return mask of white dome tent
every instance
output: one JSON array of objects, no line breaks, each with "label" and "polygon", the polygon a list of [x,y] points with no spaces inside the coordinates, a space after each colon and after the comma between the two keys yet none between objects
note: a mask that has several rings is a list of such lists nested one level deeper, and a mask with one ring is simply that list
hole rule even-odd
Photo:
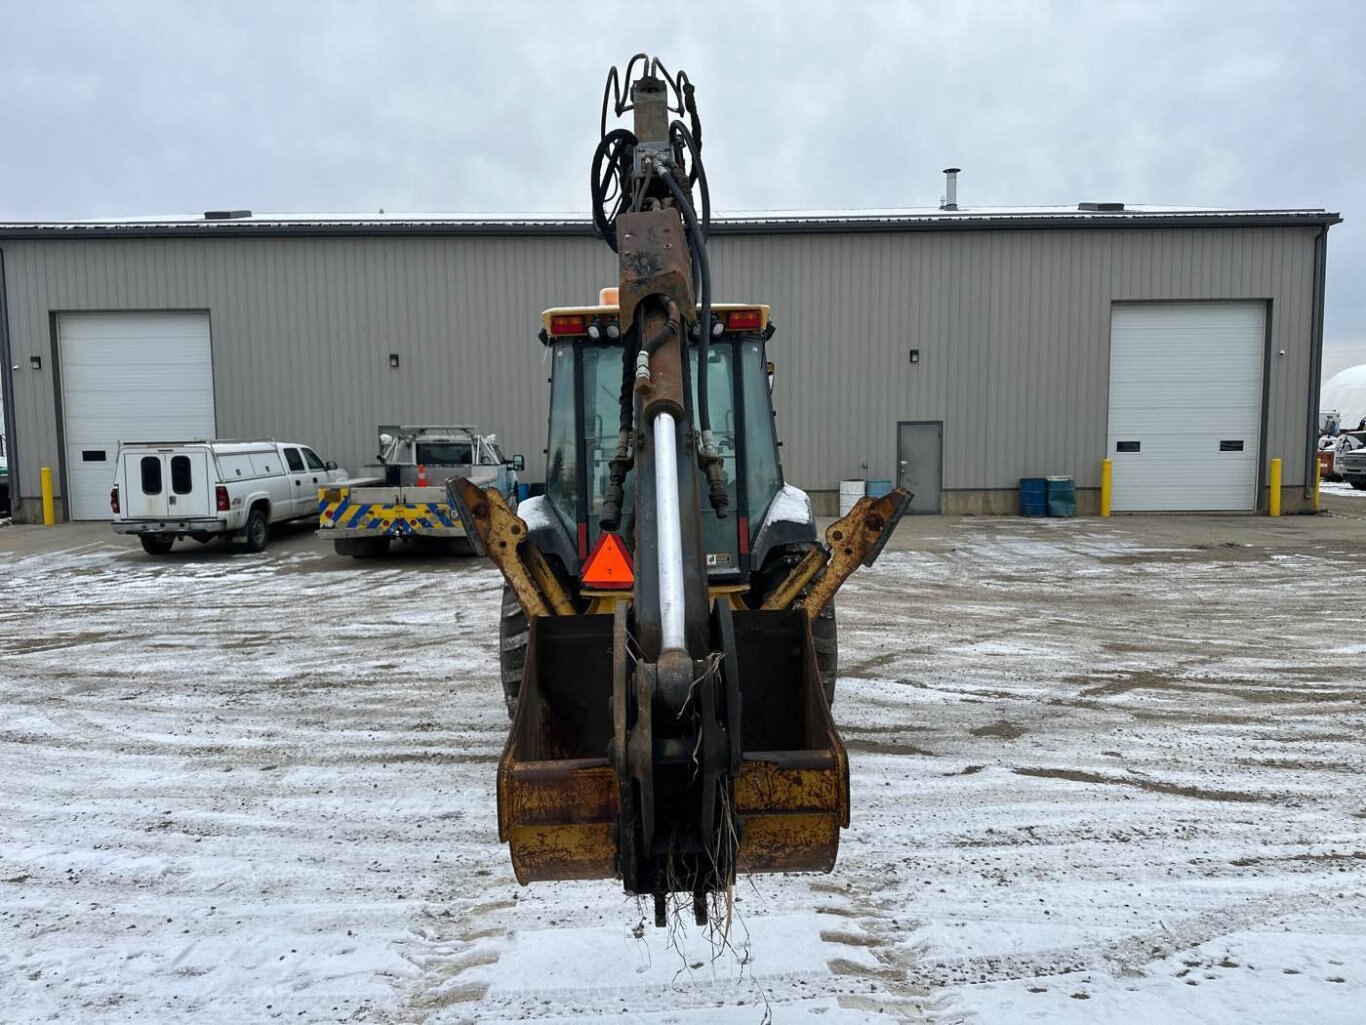
[{"label": "white dome tent", "polygon": [[1366,363],[1339,372],[1321,386],[1319,410],[1322,414],[1332,410],[1341,413],[1341,423],[1344,428],[1354,429],[1366,414]]}]

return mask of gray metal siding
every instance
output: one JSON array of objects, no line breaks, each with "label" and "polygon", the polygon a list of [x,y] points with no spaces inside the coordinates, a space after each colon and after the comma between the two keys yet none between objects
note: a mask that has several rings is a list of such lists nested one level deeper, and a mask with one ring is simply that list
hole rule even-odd
[{"label": "gray metal siding", "polygon": [[[778,363],[776,395],[789,477],[810,488],[829,489],[842,477],[894,477],[897,420],[945,421],[945,489],[1013,488],[1021,475],[1073,473],[1082,487],[1098,487],[1106,434],[1111,306],[1117,301],[1249,299],[1270,300],[1273,355],[1268,384],[1268,454],[1283,457],[1286,485],[1304,481],[1304,429],[1311,347],[1314,228],[1209,230],[1047,231],[717,238],[713,271],[726,297],[759,296],[772,303],[779,328],[770,356]],[[910,348],[920,349],[920,364],[909,364]]]},{"label": "gray metal siding", "polygon": [[[1314,226],[718,235],[712,245],[717,298],[769,302],[779,329],[769,350],[778,367],[775,392],[788,479],[813,490],[833,489],[841,477],[894,477],[897,421],[944,420],[946,489],[1011,488],[1022,475],[1071,472],[1082,486],[1098,486],[1106,434],[1110,309],[1114,301],[1236,299],[1270,300],[1272,358],[1268,383],[1268,454],[1284,458],[1286,484],[1303,482],[1312,328]],[[15,389],[16,449],[26,497],[36,493],[38,465],[58,466],[50,313],[81,310],[209,309],[220,434],[288,437],[308,442],[351,469],[372,461],[377,423],[464,420],[498,431],[509,450],[527,453],[531,480],[542,476],[548,366],[535,336],[542,307],[594,302],[598,287],[615,279],[614,256],[599,242],[583,237],[278,237],[5,240],[4,245]],[[28,369],[31,353],[45,357],[42,371]],[[389,352],[400,353],[401,369],[388,369]]]}]

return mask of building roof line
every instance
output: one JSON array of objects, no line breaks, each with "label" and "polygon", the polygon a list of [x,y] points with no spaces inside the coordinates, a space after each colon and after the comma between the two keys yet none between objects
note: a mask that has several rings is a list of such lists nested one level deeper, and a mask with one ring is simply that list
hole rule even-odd
[{"label": "building roof line", "polygon": [[[710,229],[716,234],[844,233],[1019,229],[1054,230],[1137,228],[1287,226],[1330,226],[1343,220],[1339,214],[1321,209],[1224,210],[1133,207],[1120,211],[1081,210],[1070,208],[1007,208],[949,211],[778,211],[715,216]],[[154,218],[71,221],[0,221],[0,239],[95,237],[146,237],[371,236],[589,236],[594,232],[588,218],[541,215],[510,216],[260,215],[226,219]]]}]

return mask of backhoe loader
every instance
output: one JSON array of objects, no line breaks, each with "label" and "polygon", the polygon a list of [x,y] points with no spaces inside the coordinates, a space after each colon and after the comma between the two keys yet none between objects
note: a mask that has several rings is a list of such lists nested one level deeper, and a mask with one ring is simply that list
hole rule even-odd
[{"label": "backhoe loader", "polygon": [[[767,346],[776,329],[766,304],[714,302],[706,239],[711,216],[694,89],[687,77],[642,54],[609,74],[592,174],[594,226],[619,257],[619,280],[591,305],[546,310],[540,334],[552,366],[545,494],[510,510],[499,493],[453,477],[446,487],[478,552],[492,558],[506,578],[500,646],[505,697],[513,721],[498,769],[498,822],[519,882],[619,877],[628,893],[653,897],[656,924],[665,924],[672,894],[690,898],[697,922],[706,923],[712,895],[726,895],[739,873],[831,870],[850,811],[848,758],[831,716],[837,665],[833,594],[856,567],[873,563],[911,499],[906,491],[862,500],[819,539],[808,496],[785,482],[778,456]],[[608,118],[629,112],[634,126],[607,129]]]}]

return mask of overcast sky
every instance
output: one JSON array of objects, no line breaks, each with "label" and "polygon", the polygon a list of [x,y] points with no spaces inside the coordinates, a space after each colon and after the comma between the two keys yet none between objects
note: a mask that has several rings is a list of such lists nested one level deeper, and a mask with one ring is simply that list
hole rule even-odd
[{"label": "overcast sky", "polygon": [[607,68],[643,49],[690,73],[702,112],[713,201],[718,210],[934,206],[941,196],[943,166],[962,165],[961,205],[1062,205],[1084,200],[1254,208],[1325,207],[1347,218],[1329,234],[1328,368],[1366,360],[1366,32],[1366,4],[1359,2],[981,3],[972,2],[676,3],[301,3],[8,0],[0,22],[0,219],[71,218],[183,213],[235,206],[266,212],[587,212],[587,171]]}]

